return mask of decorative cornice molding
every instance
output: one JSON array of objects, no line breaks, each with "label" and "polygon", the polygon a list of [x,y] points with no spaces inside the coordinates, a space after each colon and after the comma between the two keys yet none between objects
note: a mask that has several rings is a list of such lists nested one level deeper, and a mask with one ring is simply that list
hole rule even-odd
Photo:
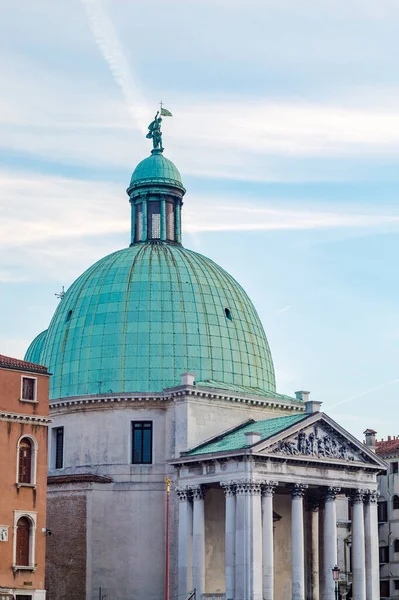
[{"label": "decorative cornice molding", "polygon": [[5,421],[11,422],[26,423],[31,423],[37,425],[47,426],[53,421],[49,418],[45,417],[14,413],[10,412],[2,411],[0,413],[0,420]]}]

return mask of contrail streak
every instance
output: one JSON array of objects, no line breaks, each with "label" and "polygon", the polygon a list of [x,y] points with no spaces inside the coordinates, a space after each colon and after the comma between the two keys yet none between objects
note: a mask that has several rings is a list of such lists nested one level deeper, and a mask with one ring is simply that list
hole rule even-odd
[{"label": "contrail streak", "polygon": [[349,402],[353,400],[357,399],[374,392],[383,389],[396,383],[399,383],[399,379],[396,379],[389,382],[380,385],[360,393],[349,398],[343,400],[335,404],[328,407],[329,409],[334,408],[341,405]]},{"label": "contrail streak", "polygon": [[144,127],[145,119],[148,115],[149,111],[143,95],[139,87],[132,79],[130,67],[117,36],[116,32],[103,4],[102,0],[81,0],[85,10],[89,25],[96,43],[106,62],[113,77],[121,90],[136,125],[141,131],[146,132],[146,127]]}]

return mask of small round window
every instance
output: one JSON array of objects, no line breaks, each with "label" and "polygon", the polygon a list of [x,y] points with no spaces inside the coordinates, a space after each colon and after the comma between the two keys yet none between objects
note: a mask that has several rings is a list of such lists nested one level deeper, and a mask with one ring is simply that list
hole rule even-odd
[{"label": "small round window", "polygon": [[229,308],[225,308],[225,314],[226,318],[230,320],[230,321],[234,320],[232,318],[231,312]]}]

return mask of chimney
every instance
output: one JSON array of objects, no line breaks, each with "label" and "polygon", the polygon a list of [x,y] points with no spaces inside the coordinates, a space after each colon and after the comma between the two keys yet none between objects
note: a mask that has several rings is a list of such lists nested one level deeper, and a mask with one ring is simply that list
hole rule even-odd
[{"label": "chimney", "polygon": [[322,402],[318,401],[313,401],[309,400],[310,391],[296,391],[295,394],[297,400],[300,401],[304,402],[305,406],[305,413],[308,414],[314,413],[316,412],[320,412],[320,410]]},{"label": "chimney", "polygon": [[363,432],[365,436],[365,444],[370,450],[375,451],[376,445],[376,431],[371,429],[367,429]]},{"label": "chimney", "polygon": [[186,386],[191,386],[195,385],[195,374],[189,372],[185,372],[181,374],[181,385]]},{"label": "chimney", "polygon": [[255,432],[245,432],[246,441],[246,445],[249,446],[251,446],[261,441],[261,433]]}]

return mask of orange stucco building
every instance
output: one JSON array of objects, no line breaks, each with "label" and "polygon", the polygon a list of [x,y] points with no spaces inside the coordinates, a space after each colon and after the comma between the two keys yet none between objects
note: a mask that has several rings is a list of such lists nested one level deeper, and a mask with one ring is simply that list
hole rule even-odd
[{"label": "orange stucco building", "polygon": [[45,572],[46,511],[47,452],[49,417],[48,419],[49,376],[47,369],[42,366],[0,355],[0,599],[9,598],[20,600],[44,600],[46,595],[44,586]]}]

